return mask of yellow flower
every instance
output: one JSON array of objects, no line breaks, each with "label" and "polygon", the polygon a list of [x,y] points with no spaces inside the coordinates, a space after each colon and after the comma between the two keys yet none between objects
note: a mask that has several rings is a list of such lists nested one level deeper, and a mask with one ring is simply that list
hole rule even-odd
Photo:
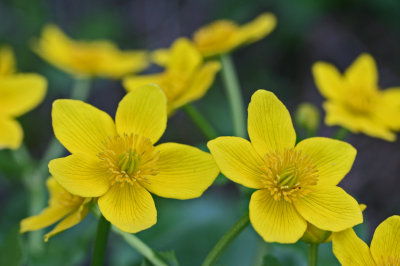
[{"label": "yellow flower", "polygon": [[220,64],[216,61],[203,62],[202,56],[189,40],[185,38],[180,38],[175,41],[170,49],[170,56],[165,62],[165,71],[161,73],[128,77],[124,79],[123,84],[127,91],[132,91],[139,87],[149,83],[156,83],[162,88],[167,97],[168,103],[168,113],[171,115],[174,110],[192,101],[199,99],[205,94],[212,84],[216,74],[220,68]]},{"label": "yellow flower", "polygon": [[139,72],[145,69],[148,65],[147,53],[143,51],[121,51],[114,43],[105,40],[87,41],[76,41],[71,39],[67,36],[55,25],[46,25],[43,30],[42,35],[34,44],[34,51],[44,59],[59,68],[71,74],[81,77],[90,77],[95,76],[113,78],[117,79],[129,74]]},{"label": "yellow flower", "polygon": [[241,26],[237,25],[234,21],[226,20],[218,20],[208,25],[201,28],[194,33],[193,39],[196,46],[204,56],[210,56],[227,53],[235,49],[240,46],[249,44],[257,41],[268,35],[276,26],[276,17],[271,13],[263,13],[252,21]]},{"label": "yellow flower", "polygon": [[188,199],[198,197],[212,184],[219,171],[211,155],[196,148],[186,145],[174,143],[166,143],[154,146],[163,133],[166,127],[167,115],[166,97],[160,88],[154,85],[147,85],[128,93],[119,104],[116,114],[115,123],[109,115],[90,105],[76,100],[58,100],[54,102],[52,112],[53,126],[56,137],[73,155],[50,161],[49,168],[51,173],[57,181],[71,193],[83,197],[98,197],[98,204],[101,212],[106,219],[123,231],[134,233],[150,227],[156,223],[157,214],[154,202],[150,192],[162,197],[181,199]]},{"label": "yellow flower", "polygon": [[40,213],[41,214],[23,219],[20,224],[20,233],[38,230],[49,226],[61,220],[51,231],[44,236],[45,243],[49,238],[57,234],[74,226],[83,220],[86,216],[89,210],[89,203],[91,202],[91,198],[85,198],[73,195],[60,186],[53,177],[49,177],[46,183],[50,196],[48,204],[50,205]]},{"label": "yellow flower", "polygon": [[336,257],[343,266],[371,266],[380,265],[391,266],[400,265],[400,216],[395,215],[388,218],[384,221],[376,228],[370,247],[362,240],[358,238],[353,229],[348,229],[342,232],[334,233],[332,242],[333,244],[333,251]]},{"label": "yellow flower", "polygon": [[326,112],[325,123],[329,125],[339,125],[355,133],[361,132],[370,136],[384,139],[388,141],[393,141],[397,138],[393,132],[400,130],[400,88],[391,88],[380,91],[378,85],[378,74],[376,64],[372,56],[368,54],[361,54],[345,72],[343,75],[332,65],[324,62],[318,62],[314,64],[312,69],[316,85],[321,93],[327,100],[324,104],[324,108]]},{"label": "yellow flower", "polygon": [[362,213],[355,199],[349,195],[337,185],[350,170],[356,155],[356,151],[350,144],[333,139],[318,137],[306,139],[295,145],[296,137],[289,112],[273,93],[263,90],[258,90],[252,97],[248,110],[248,131],[251,142],[239,137],[221,137],[208,142],[208,146],[222,173],[232,181],[253,189],[258,189],[252,195],[249,207],[250,220],[255,230],[268,242],[293,243],[299,240],[305,232],[307,227],[307,222],[321,229],[337,232],[351,227],[363,221]]},{"label": "yellow flower", "polygon": [[22,142],[23,136],[23,131],[21,126],[15,118],[22,115],[36,107],[44,98],[46,92],[47,82],[42,76],[35,74],[14,74],[15,70],[15,60],[11,49],[7,47],[3,47],[0,51],[0,149],[6,148],[15,149],[19,148]]}]

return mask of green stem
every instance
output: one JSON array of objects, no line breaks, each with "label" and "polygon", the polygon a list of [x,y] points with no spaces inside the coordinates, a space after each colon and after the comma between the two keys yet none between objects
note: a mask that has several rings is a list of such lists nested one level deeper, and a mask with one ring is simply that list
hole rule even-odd
[{"label": "green stem", "polygon": [[214,265],[222,254],[231,243],[249,224],[250,223],[249,218],[249,214],[247,213],[239,219],[225,234],[217,243],[207,256],[202,265],[203,266],[209,266]]},{"label": "green stem", "polygon": [[229,54],[221,55],[222,71],[223,78],[228,98],[232,115],[233,121],[234,134],[239,137],[246,138],[245,122],[244,107],[240,88],[233,62]]},{"label": "green stem", "polygon": [[120,230],[115,227],[112,227],[112,230],[122,237],[128,244],[134,248],[140,253],[155,266],[168,266],[168,265],[154,250],[149,247],[142,241],[137,237],[135,235],[124,232]]},{"label": "green stem", "polygon": [[342,128],[340,128],[334,133],[333,137],[334,139],[343,140],[347,138],[351,132],[346,129],[341,127]]},{"label": "green stem", "polygon": [[320,244],[312,243],[310,244],[308,244],[308,265],[311,266],[317,266],[318,252],[318,245]]},{"label": "green stem", "polygon": [[75,82],[74,87],[73,87],[71,95],[71,99],[75,99],[84,101],[84,100],[88,99],[90,93],[90,89],[91,81],[90,79],[79,78],[75,80]]},{"label": "green stem", "polygon": [[100,266],[104,265],[104,260],[106,252],[107,242],[109,232],[111,224],[103,217],[105,216],[101,216],[99,219],[98,224],[96,237],[91,266]]},{"label": "green stem", "polygon": [[183,109],[202,132],[206,137],[209,140],[211,140],[217,137],[218,137],[218,135],[212,126],[198,110],[192,105],[188,104],[184,106],[183,105]]}]

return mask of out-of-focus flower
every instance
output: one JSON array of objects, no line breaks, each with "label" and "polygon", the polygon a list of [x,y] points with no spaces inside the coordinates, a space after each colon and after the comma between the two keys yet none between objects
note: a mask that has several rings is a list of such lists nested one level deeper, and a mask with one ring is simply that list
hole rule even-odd
[{"label": "out-of-focus flower", "polygon": [[49,226],[61,220],[51,231],[44,236],[45,243],[49,238],[57,234],[74,226],[83,220],[86,216],[89,210],[89,203],[91,202],[91,198],[85,198],[73,195],[67,191],[60,185],[57,182],[53,177],[49,177],[46,183],[50,196],[48,204],[49,206],[44,209],[40,214],[23,219],[20,224],[20,233],[38,230]]},{"label": "out-of-focus flower", "polygon": [[216,74],[220,68],[219,62],[215,61],[210,61],[204,62],[200,53],[188,39],[184,38],[180,38],[175,41],[170,49],[170,56],[164,61],[165,65],[165,71],[161,73],[145,75],[133,76],[125,78],[123,84],[127,91],[132,91],[146,84],[153,83],[158,84],[163,90],[167,97],[168,103],[168,114],[170,115],[178,108],[190,102],[201,98],[207,91],[213,83]]},{"label": "out-of-focus flower", "polygon": [[121,51],[114,43],[105,40],[87,41],[79,40],[81,41],[72,40],[67,36],[54,24],[45,26],[39,39],[35,40],[33,48],[36,53],[49,62],[59,68],[73,75],[80,77],[90,77],[97,76],[117,79],[129,74],[139,72],[145,69],[149,65],[146,51]]},{"label": "out-of-focus flower", "polygon": [[154,146],[165,130],[167,119],[167,100],[161,89],[155,85],[148,85],[134,90],[126,95],[119,104],[116,114],[115,123],[109,115],[90,105],[76,100],[58,100],[54,102],[52,112],[53,126],[56,138],[73,154],[64,158],[52,160],[49,165],[50,172],[59,183],[71,193],[83,197],[98,197],[98,204],[101,212],[106,219],[123,231],[133,233],[149,228],[156,223],[157,214],[154,202],[150,192],[162,197],[181,199],[187,199],[199,197],[213,182],[219,171],[211,155],[196,148],[186,145],[174,143],[166,143]]},{"label": "out-of-focus flower", "polygon": [[15,118],[24,114],[32,109],[42,102],[46,93],[47,83],[44,77],[36,74],[15,74],[15,60],[11,48],[7,47],[0,48],[0,149],[6,148],[15,149],[19,148],[22,142],[23,136],[23,131],[21,126]]},{"label": "out-of-focus flower", "polygon": [[323,62],[318,62],[314,64],[312,70],[315,82],[320,92],[327,100],[324,104],[324,108],[326,112],[325,123],[330,126],[335,125],[339,125],[355,133],[363,133],[373,137],[381,138],[388,141],[395,141],[396,135],[392,132],[400,130],[400,87],[394,88],[389,88],[380,92],[378,85],[378,74],[375,61],[371,55],[367,54],[361,54],[345,72],[343,75],[333,65]]},{"label": "out-of-focus flower", "polygon": [[346,230],[342,232],[334,233],[332,242],[333,246],[333,251],[336,257],[343,266],[357,266],[400,265],[400,216],[395,215],[388,218],[384,221],[376,228],[370,247],[362,240],[357,236],[352,228]]},{"label": "out-of-focus flower", "polygon": [[320,112],[313,104],[307,103],[301,103],[298,107],[296,112],[295,115],[295,120],[296,124],[311,134],[315,134],[318,129],[320,125]]},{"label": "out-of-focus flower", "polygon": [[333,139],[318,137],[303,140],[295,146],[296,136],[289,112],[273,93],[263,90],[258,90],[252,97],[248,110],[248,131],[251,142],[239,137],[221,137],[208,142],[208,146],[222,173],[232,181],[253,189],[258,189],[253,194],[250,201],[250,220],[255,230],[268,242],[293,243],[299,240],[304,234],[309,223],[321,229],[335,232],[344,230],[362,222],[363,218],[361,210],[356,200],[349,195],[337,185],[351,169],[357,152],[350,144]]}]

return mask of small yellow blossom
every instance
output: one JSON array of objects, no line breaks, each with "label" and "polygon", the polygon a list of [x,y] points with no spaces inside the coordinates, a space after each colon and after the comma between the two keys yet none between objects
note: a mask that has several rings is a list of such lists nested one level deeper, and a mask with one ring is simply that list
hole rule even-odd
[{"label": "small yellow blossom", "polygon": [[263,90],[258,90],[252,97],[248,110],[248,131],[251,142],[239,137],[220,137],[208,142],[208,146],[222,173],[232,181],[253,189],[258,189],[253,194],[250,201],[249,210],[250,220],[255,230],[268,242],[293,243],[299,240],[304,234],[309,223],[321,229],[335,232],[347,229],[363,221],[361,210],[356,200],[349,195],[337,185],[351,169],[357,152],[350,144],[329,138],[317,137],[306,139],[295,145],[296,137],[289,112],[273,93]]},{"label": "small yellow blossom", "polygon": [[125,78],[123,84],[127,91],[132,91],[139,87],[149,83],[154,83],[159,85],[163,90],[167,97],[168,103],[168,113],[170,115],[178,108],[192,101],[199,99],[205,94],[212,84],[216,74],[220,68],[220,64],[216,61],[211,61],[203,62],[202,56],[189,40],[185,38],[180,38],[175,41],[170,49],[170,57],[164,61],[165,65],[165,71],[155,74],[132,76]]},{"label": "small yellow blossom", "polygon": [[52,115],[54,132],[58,140],[70,151],[71,155],[64,158],[52,160],[49,165],[50,172],[59,183],[72,194],[84,197],[98,197],[98,203],[100,211],[107,220],[123,231],[133,233],[149,228],[156,223],[157,213],[153,199],[149,191],[161,197],[181,199],[188,199],[198,197],[212,184],[219,171],[211,155],[196,148],[186,145],[174,143],[166,143],[158,145],[154,145],[162,135],[166,127],[167,117],[167,100],[161,89],[155,85],[146,85],[127,94],[120,102],[116,113],[115,122],[108,114],[86,103],[75,100],[56,100],[53,105]]},{"label": "small yellow blossom", "polygon": [[362,240],[357,236],[352,228],[346,230],[342,232],[334,233],[332,242],[333,244],[333,251],[336,257],[343,266],[393,266],[400,265],[400,216],[395,215],[388,218],[384,221],[376,228],[370,247]]},{"label": "small yellow blossom", "polygon": [[85,198],[73,195],[60,186],[53,177],[49,177],[46,183],[50,196],[48,204],[50,205],[40,213],[41,214],[23,219],[20,224],[20,233],[38,230],[49,226],[61,220],[51,231],[44,236],[45,243],[49,238],[57,234],[74,226],[83,220],[86,216],[89,210],[89,203],[91,202],[91,198]]},{"label": "small yellow blossom", "polygon": [[139,72],[145,69],[148,65],[147,53],[143,51],[121,51],[114,43],[105,40],[87,41],[82,40],[78,41],[71,39],[67,36],[56,25],[46,25],[43,30],[41,37],[34,42],[34,51],[44,59],[59,68],[73,75],[80,77],[90,77],[97,76],[117,79],[129,74]]},{"label": "small yellow blossom", "polygon": [[12,50],[11,47],[7,46],[2,46],[4,47],[0,47],[0,77],[14,74],[16,71],[16,67],[15,58]]},{"label": "small yellow blossom", "polygon": [[315,82],[320,92],[327,100],[324,104],[324,108],[326,112],[325,123],[330,126],[335,125],[339,125],[355,133],[363,133],[373,137],[381,138],[388,141],[395,141],[396,135],[392,132],[400,130],[400,87],[383,90],[379,90],[378,81],[378,74],[376,64],[372,56],[368,54],[361,54],[345,72],[343,75],[333,65],[323,62],[318,62],[314,64],[312,70]]}]

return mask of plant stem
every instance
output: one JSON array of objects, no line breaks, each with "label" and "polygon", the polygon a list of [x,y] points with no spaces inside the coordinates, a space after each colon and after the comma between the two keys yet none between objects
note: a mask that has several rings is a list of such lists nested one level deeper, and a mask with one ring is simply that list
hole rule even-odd
[{"label": "plant stem", "polygon": [[244,109],[242,97],[240,88],[233,62],[229,54],[221,55],[222,71],[223,78],[228,98],[232,115],[233,122],[234,134],[239,137],[246,138],[245,121]]},{"label": "plant stem", "polygon": [[124,232],[120,230],[115,227],[112,227],[112,230],[122,237],[128,244],[134,248],[155,266],[168,266],[168,265],[154,250],[149,247],[141,240],[137,237],[135,235]]},{"label": "plant stem", "polygon": [[75,99],[84,101],[84,100],[88,99],[90,92],[91,79],[78,78],[75,81],[75,83],[71,93],[71,99]]},{"label": "plant stem", "polygon": [[101,216],[99,219],[98,224],[96,237],[94,249],[92,258],[92,262],[91,265],[94,266],[100,266],[104,265],[104,260],[106,251],[107,243],[108,236],[111,224],[103,217],[105,216]]},{"label": "plant stem", "polygon": [[318,245],[320,245],[315,243],[311,243],[309,244],[308,245],[308,265],[311,266],[317,266],[318,252]]},{"label": "plant stem", "polygon": [[202,132],[207,139],[211,140],[215,138],[219,136],[218,135],[212,126],[198,110],[191,104],[186,104],[188,105],[183,106],[183,109]]},{"label": "plant stem", "polygon": [[350,133],[351,132],[346,129],[341,127],[334,133],[333,138],[335,139],[342,140],[346,139],[349,135]]},{"label": "plant stem", "polygon": [[247,213],[241,217],[225,234],[217,243],[207,256],[202,265],[203,266],[209,266],[214,265],[219,258],[226,249],[231,243],[249,224],[250,223],[249,218],[249,214]]}]

